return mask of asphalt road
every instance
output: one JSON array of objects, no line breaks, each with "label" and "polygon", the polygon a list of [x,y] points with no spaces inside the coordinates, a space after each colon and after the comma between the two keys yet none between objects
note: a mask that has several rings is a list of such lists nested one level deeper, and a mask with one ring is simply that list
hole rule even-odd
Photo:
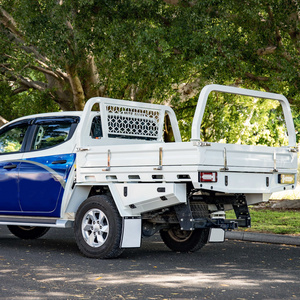
[{"label": "asphalt road", "polygon": [[120,258],[111,260],[98,260],[85,258],[79,252],[73,238],[72,229],[52,229],[42,238],[32,241],[26,241],[18,239],[11,235],[5,227],[0,226],[0,299],[106,299],[243,299],[300,299],[300,247],[232,241],[227,241],[222,244],[209,244],[196,253],[181,254],[169,251],[157,236],[144,240],[142,248],[126,250]]}]

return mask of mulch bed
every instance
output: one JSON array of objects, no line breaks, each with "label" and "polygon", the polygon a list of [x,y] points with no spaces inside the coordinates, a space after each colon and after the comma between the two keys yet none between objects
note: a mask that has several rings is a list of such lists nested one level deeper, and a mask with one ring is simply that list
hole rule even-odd
[{"label": "mulch bed", "polygon": [[252,207],[254,209],[262,209],[281,210],[300,210],[300,200],[270,200],[267,202],[261,203]]}]

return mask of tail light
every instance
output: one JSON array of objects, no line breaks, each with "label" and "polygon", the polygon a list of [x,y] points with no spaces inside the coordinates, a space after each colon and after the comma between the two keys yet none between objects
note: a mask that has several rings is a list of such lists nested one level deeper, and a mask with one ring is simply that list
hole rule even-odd
[{"label": "tail light", "polygon": [[278,174],[278,183],[281,184],[294,184],[295,182],[295,175],[293,174]]},{"label": "tail light", "polygon": [[217,182],[217,172],[199,172],[199,182]]}]

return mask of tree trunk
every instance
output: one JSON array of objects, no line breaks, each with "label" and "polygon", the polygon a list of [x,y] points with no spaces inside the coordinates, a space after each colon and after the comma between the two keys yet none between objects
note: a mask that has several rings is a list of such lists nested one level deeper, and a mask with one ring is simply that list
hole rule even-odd
[{"label": "tree trunk", "polygon": [[83,110],[85,102],[85,96],[84,92],[80,79],[76,70],[74,70],[74,68],[67,66],[67,70],[71,87],[72,89],[73,97],[73,101],[75,108],[75,110],[79,110],[77,111]]},{"label": "tree trunk", "polygon": [[49,92],[49,94],[53,100],[55,102],[59,105],[60,109],[64,111],[74,111],[75,107],[73,101],[73,95],[69,79],[67,76],[63,79],[57,79],[50,75],[46,74],[44,74],[46,79],[47,85],[47,89]]},{"label": "tree trunk", "polygon": [[0,117],[0,127],[1,127],[8,122],[8,121],[1,116]]},{"label": "tree trunk", "polygon": [[164,135],[163,133],[164,141],[167,142],[174,142],[175,140],[172,128],[170,119],[168,115],[165,115],[164,130]]},{"label": "tree trunk", "polygon": [[103,95],[100,95],[99,86],[100,85],[99,76],[97,68],[95,64],[94,57],[90,54],[87,58],[86,62],[84,62],[84,66],[81,66],[82,71],[83,69],[84,78],[82,78],[82,84],[84,91],[86,99],[89,99],[93,97],[98,97]]}]

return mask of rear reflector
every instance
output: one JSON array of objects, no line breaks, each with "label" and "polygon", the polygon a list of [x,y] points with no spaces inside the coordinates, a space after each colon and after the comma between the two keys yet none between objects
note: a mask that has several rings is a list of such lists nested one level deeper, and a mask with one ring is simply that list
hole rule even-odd
[{"label": "rear reflector", "polygon": [[217,182],[217,172],[199,172],[199,182]]},{"label": "rear reflector", "polygon": [[295,175],[293,174],[278,174],[278,183],[283,184],[294,184],[295,182]]}]

